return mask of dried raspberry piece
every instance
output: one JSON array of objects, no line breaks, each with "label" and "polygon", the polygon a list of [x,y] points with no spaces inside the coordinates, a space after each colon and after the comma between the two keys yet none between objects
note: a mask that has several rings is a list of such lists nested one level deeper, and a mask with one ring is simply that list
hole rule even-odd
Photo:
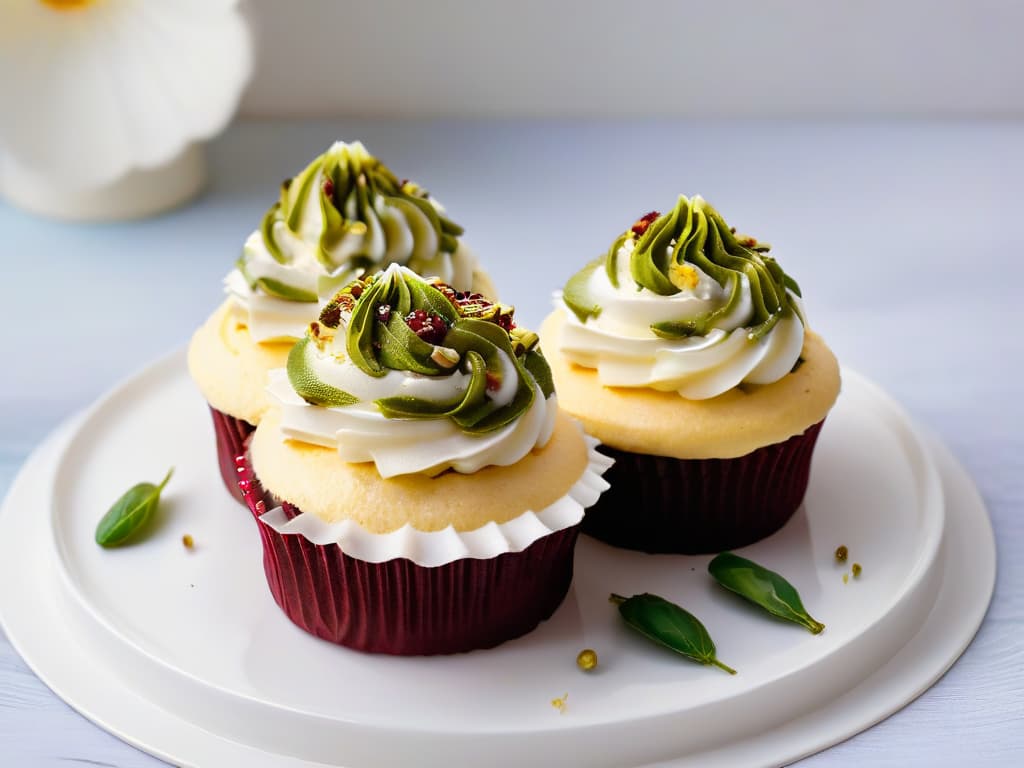
[{"label": "dried raspberry piece", "polygon": [[428,314],[425,310],[419,309],[408,314],[405,318],[405,322],[418,337],[431,344],[437,345],[442,342],[448,330],[448,326],[444,318],[436,314]]},{"label": "dried raspberry piece", "polygon": [[656,211],[650,211],[635,222],[631,228],[631,230],[635,236],[639,237],[643,235],[649,227],[661,214]]},{"label": "dried raspberry piece", "polygon": [[320,322],[329,328],[335,329],[339,327],[341,319],[341,315],[342,311],[340,305],[336,302],[332,302],[325,306],[320,316]]},{"label": "dried raspberry piece", "polygon": [[515,328],[513,320],[514,308],[493,302],[476,292],[455,290],[449,285],[436,280],[431,285],[443,294],[456,308],[461,317],[484,320],[495,323],[508,332]]}]

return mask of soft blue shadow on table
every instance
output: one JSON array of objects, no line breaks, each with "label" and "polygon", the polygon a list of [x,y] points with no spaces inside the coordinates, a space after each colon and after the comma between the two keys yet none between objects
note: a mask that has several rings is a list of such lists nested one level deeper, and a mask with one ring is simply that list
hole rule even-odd
[{"label": "soft blue shadow on table", "polygon": [[[212,145],[210,189],[185,209],[150,220],[116,225],[79,225],[42,221],[0,204],[0,260],[6,285],[0,308],[7,365],[0,381],[0,492],[6,492],[21,462],[51,429],[127,375],[181,344],[221,299],[220,281],[238,255],[242,242],[276,194],[277,186],[337,138],[361,139],[401,176],[417,179],[445,204],[525,325],[535,327],[548,311],[551,291],[640,214],[669,205],[678,193],[701,193],[742,230],[772,242],[775,254],[803,288],[810,322],[829,342],[843,363],[876,380],[905,406],[917,422],[943,439],[973,475],[993,517],[1000,557],[995,598],[976,640],[949,674],[909,707],[863,734],[801,763],[808,766],[1009,766],[1024,752],[1024,560],[1014,556],[1024,545],[1024,417],[1019,384],[1024,375],[1024,341],[1019,331],[1020,212],[1024,206],[1024,123],[1008,121],[352,121],[243,121]],[[0,765],[48,768],[80,764],[125,768],[162,764],[101,731],[68,708],[39,681],[0,636]]]}]

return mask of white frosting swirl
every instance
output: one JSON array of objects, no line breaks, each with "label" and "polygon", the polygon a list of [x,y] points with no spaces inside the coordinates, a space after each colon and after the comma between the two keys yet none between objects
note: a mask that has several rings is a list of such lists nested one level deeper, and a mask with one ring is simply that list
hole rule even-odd
[{"label": "white frosting swirl", "polygon": [[739,275],[741,293],[735,308],[716,322],[709,334],[678,339],[661,339],[650,329],[652,323],[692,319],[726,305],[732,286],[723,287],[696,266],[696,285],[667,297],[637,286],[630,273],[630,256],[635,242],[628,239],[619,251],[617,262],[619,287],[613,286],[603,266],[593,270],[588,287],[601,312],[583,322],[564,304],[560,291],[555,294],[556,306],[567,317],[558,348],[572,362],[596,370],[600,382],[605,386],[642,387],[675,392],[690,400],[713,398],[740,384],[768,384],[783,378],[797,362],[803,345],[802,303],[797,295],[789,293],[799,311],[784,316],[762,339],[752,339],[747,327],[754,313],[747,277]]},{"label": "white frosting swirl", "polygon": [[[557,401],[554,395],[546,400],[536,383],[534,403],[519,418],[499,430],[478,435],[465,433],[451,419],[396,419],[384,417],[372,400],[345,407],[327,408],[310,405],[295,393],[284,370],[271,371],[268,392],[272,400],[280,406],[282,414],[282,431],[285,437],[321,446],[336,448],[343,460],[353,463],[373,461],[382,477],[387,478],[405,474],[421,473],[432,476],[449,469],[470,474],[490,465],[507,466],[518,462],[533,450],[544,446],[551,439],[557,414]],[[432,395],[440,389],[447,389],[450,397],[466,386],[458,377],[428,377],[406,372],[393,371],[378,380],[362,374],[363,378],[373,382],[372,396],[383,397],[416,393]]]}]

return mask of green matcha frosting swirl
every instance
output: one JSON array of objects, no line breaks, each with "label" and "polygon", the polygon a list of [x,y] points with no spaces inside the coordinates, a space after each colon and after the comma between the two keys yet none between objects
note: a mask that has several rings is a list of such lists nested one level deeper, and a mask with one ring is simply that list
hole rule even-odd
[{"label": "green matcha frosting swirl", "polygon": [[659,337],[669,339],[706,335],[721,319],[734,313],[741,298],[744,276],[748,285],[752,310],[746,326],[752,339],[758,339],[771,331],[782,317],[798,310],[791,293],[800,296],[799,287],[767,253],[770,247],[754,238],[737,235],[716,210],[699,196],[689,199],[681,194],[674,208],[665,214],[652,213],[641,218],[615,240],[604,258],[591,264],[567,282],[563,300],[582,322],[599,314],[601,308],[590,288],[593,271],[603,267],[612,286],[620,289],[620,258],[629,258],[629,274],[638,288],[668,297],[695,286],[699,269],[728,292],[728,299],[719,307],[695,316],[652,323],[649,328]]},{"label": "green matcha frosting swirl", "polygon": [[259,289],[272,296],[293,301],[312,302],[331,293],[354,276],[394,263],[404,264],[420,274],[439,275],[451,281],[453,273],[452,258],[458,248],[463,229],[448,218],[436,202],[414,182],[402,181],[359,142],[348,144],[338,141],[294,178],[283,183],[279,198],[262,217],[258,242],[248,243],[237,265],[252,290]]},{"label": "green matcha frosting swirl", "polygon": [[537,334],[514,327],[511,308],[489,302],[478,294],[460,292],[439,281],[427,281],[407,269],[394,265],[387,270],[349,283],[327,304],[305,338],[293,348],[287,365],[288,378],[295,392],[308,403],[336,409],[372,402],[383,416],[392,419],[448,419],[464,433],[486,434],[514,422],[532,407],[539,391],[545,400],[554,393],[549,368],[539,349]]}]

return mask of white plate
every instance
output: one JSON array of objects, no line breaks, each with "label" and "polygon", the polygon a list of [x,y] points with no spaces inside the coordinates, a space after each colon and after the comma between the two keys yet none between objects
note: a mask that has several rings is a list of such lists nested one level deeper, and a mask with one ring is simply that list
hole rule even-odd
[{"label": "white plate", "polygon": [[[148,751],[182,764],[329,765],[552,764],[600,766],[671,761],[678,765],[776,765],[846,738],[900,707],[933,682],[966,646],[984,615],[994,580],[994,545],[985,511],[963,472],[942,453],[946,503],[933,464],[901,412],[882,392],[852,372],[844,372],[844,391],[821,436],[805,506],[780,533],[743,551],[796,583],[812,613],[829,627],[820,637],[764,616],[714,585],[705,572],[707,557],[650,556],[617,551],[583,537],[579,543],[575,587],[555,616],[530,635],[493,650],[448,657],[407,659],[361,655],[308,637],[284,619],[266,589],[255,522],[221,489],[207,414],[176,355],[152,367],[105,399],[62,441],[49,443],[17,480],[0,516],[0,579],[25,585],[22,591],[0,593],[0,614],[12,641],[37,673],[71,704],[109,730]],[[739,670],[737,677],[689,663],[649,645],[622,627],[607,593],[653,591],[685,605],[709,626],[722,659]],[[95,523],[112,500],[138,479],[158,479],[172,463],[177,466],[155,533],[139,546],[103,551],[91,540]],[[845,543],[865,574],[845,584],[831,553]],[[573,659],[582,647],[595,647],[602,661],[596,675],[578,672]],[[943,585],[945,563],[976,562],[967,582]],[[70,665],[61,651],[73,636],[91,663]],[[923,623],[947,621],[944,632],[918,632]],[[567,692],[567,709],[562,715],[549,702]],[[186,531],[197,540],[193,552],[180,545]],[[67,445],[54,474],[49,469],[61,443]]]}]

